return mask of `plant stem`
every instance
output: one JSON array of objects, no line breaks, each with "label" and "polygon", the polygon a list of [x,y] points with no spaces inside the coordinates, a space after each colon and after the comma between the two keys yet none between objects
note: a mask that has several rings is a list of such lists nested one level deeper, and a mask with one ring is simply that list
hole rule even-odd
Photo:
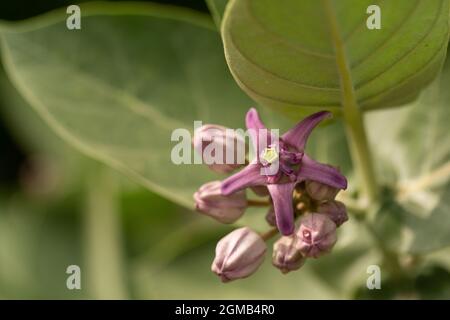
[{"label": "plant stem", "polygon": [[267,207],[271,205],[271,203],[269,201],[265,200],[255,200],[249,199],[251,200],[247,200],[247,204],[248,206],[257,207]]},{"label": "plant stem", "polygon": [[261,234],[260,235],[263,240],[266,241],[277,235],[279,232],[277,228],[271,228],[271,229]]},{"label": "plant stem", "polygon": [[221,24],[222,16],[216,3],[212,0],[206,0],[206,3],[210,11],[218,30],[220,30]]},{"label": "plant stem", "polygon": [[366,198],[370,204],[377,202],[379,193],[374,167],[366,133],[364,127],[362,116],[359,110],[344,110],[344,115],[347,135],[349,143],[352,160],[359,174],[361,184],[364,194],[363,198]]},{"label": "plant stem", "polygon": [[401,199],[405,198],[409,195],[434,186],[445,183],[449,179],[450,175],[450,161],[440,167],[416,179],[405,182],[407,183],[400,184],[397,188],[398,190],[397,197]]},{"label": "plant stem", "polygon": [[403,271],[401,266],[399,262],[399,256],[394,252],[386,247],[382,238],[378,234],[370,222],[364,219],[363,223],[369,233],[372,237],[377,248],[380,252],[383,258],[382,262],[390,272],[392,278],[397,279],[402,278]]},{"label": "plant stem", "polygon": [[84,250],[86,265],[87,290],[92,297],[96,299],[126,299],[127,297],[125,286],[125,280],[123,274],[122,240],[118,209],[116,205],[116,196],[117,192],[114,177],[111,177],[107,170],[101,169],[98,173],[94,173],[92,178],[87,180],[86,205],[84,212],[84,237],[85,245]]},{"label": "plant stem", "polygon": [[329,0],[323,0],[324,7],[328,18],[331,36],[335,49],[336,63],[341,82],[343,113],[346,127],[347,139],[349,141],[352,160],[359,174],[364,194],[364,198],[366,198],[370,205],[378,201],[378,187],[375,176],[375,172],[369,147],[368,141],[363,122],[363,116],[359,107],[351,75],[351,71],[345,50],[345,46],[340,33],[335,11],[332,4]]}]

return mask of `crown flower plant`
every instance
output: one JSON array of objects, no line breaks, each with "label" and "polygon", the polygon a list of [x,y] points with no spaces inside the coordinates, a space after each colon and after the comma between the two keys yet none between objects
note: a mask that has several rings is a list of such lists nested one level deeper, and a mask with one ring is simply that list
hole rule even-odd
[{"label": "crown flower plant", "polygon": [[[11,13],[24,9],[24,21],[0,8],[0,127],[3,139],[0,143],[0,299],[56,298],[93,299],[244,299],[251,300],[450,299],[450,0],[281,0],[134,1],[79,1],[78,5],[59,1],[38,13],[21,1],[3,1]],[[226,304],[222,313],[201,303],[177,303],[179,307],[167,311],[182,318],[223,313],[231,316],[280,314],[273,304]],[[58,275],[49,278],[39,270]]]},{"label": "crown flower plant", "polygon": [[[268,206],[264,219],[271,226],[276,226],[267,233],[259,235],[247,227],[236,230],[219,241],[212,270],[225,282],[251,275],[262,262],[261,256],[250,262],[248,257],[254,255],[253,245],[246,245],[239,239],[251,236],[253,243],[261,244],[279,232],[282,237],[274,244],[273,265],[285,273],[299,269],[307,258],[317,258],[330,251],[336,242],[336,228],[348,219],[345,206],[333,200],[339,191],[347,188],[347,180],[337,169],[327,164],[319,163],[305,153],[307,141],[314,128],[322,121],[331,117],[331,113],[326,111],[319,112],[308,116],[280,137],[272,130],[268,130],[262,122],[256,109],[251,108],[247,113],[245,120],[247,129],[255,156],[247,161],[247,165],[221,182],[217,181],[206,183],[194,195],[197,210],[223,223],[233,223],[241,217],[248,206]],[[222,129],[216,132],[218,136],[204,130],[197,130],[194,137],[195,145],[203,146],[203,137],[208,141],[216,140],[232,142],[233,146],[219,143],[219,147],[234,154],[235,141],[243,142],[228,130]],[[239,169],[239,165],[222,164],[207,165],[216,172],[231,172],[230,168]],[[268,201],[246,199],[246,189],[250,189],[260,197],[269,196]],[[296,220],[299,216],[299,225],[296,231]],[[220,126],[206,125],[212,129]],[[224,252],[233,252],[224,257]],[[196,147],[197,152],[203,150]]]}]

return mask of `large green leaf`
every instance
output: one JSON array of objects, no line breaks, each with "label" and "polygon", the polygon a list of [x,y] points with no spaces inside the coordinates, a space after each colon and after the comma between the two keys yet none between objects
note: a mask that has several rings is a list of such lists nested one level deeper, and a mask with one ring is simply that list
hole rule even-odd
[{"label": "large green leaf", "polygon": [[[260,103],[290,112],[307,112],[316,107],[329,109],[339,113],[341,105],[355,104],[364,109],[384,108],[406,103],[415,99],[422,88],[432,80],[440,69],[445,56],[449,33],[448,24],[449,0],[398,0],[394,1],[372,0],[287,0],[283,1],[261,0],[231,0],[227,7],[222,27],[227,61],[236,81],[247,94]],[[368,6],[375,4],[381,8],[381,30],[369,30],[366,26],[366,20],[369,16],[366,12]]]},{"label": "large green leaf", "polygon": [[[192,131],[194,119],[234,127],[243,127],[245,113],[252,103],[234,82],[227,69],[220,39],[209,17],[186,10],[146,4],[95,3],[80,5],[83,14],[81,31],[68,31],[65,25],[65,12],[57,12],[26,22],[2,28],[2,55],[9,77],[28,102],[60,136],[86,154],[128,174],[147,187],[183,205],[192,206],[192,194],[204,181],[220,178],[201,165],[174,165],[170,160],[171,150],[176,143],[170,141],[172,130],[184,127]],[[348,157],[346,152],[340,152],[337,158],[327,147],[330,140],[324,135],[314,135],[309,149],[321,159],[348,170]],[[294,123],[264,108],[261,115],[269,127],[278,128],[283,132]],[[342,128],[336,128],[340,133],[334,136],[342,143]],[[334,126],[326,129],[328,134],[335,131]]]},{"label": "large green leaf", "polygon": [[52,131],[42,119],[24,100],[13,86],[7,79],[3,69],[0,69],[0,114],[5,123],[17,142],[22,148],[28,152],[27,165],[21,174],[21,186],[30,191],[40,195],[65,195],[71,188],[78,189],[85,174],[86,169],[92,166],[93,161],[83,156],[67,144]]},{"label": "large green leaf", "polygon": [[81,4],[82,17],[82,31],[69,31],[65,24],[66,12],[60,11],[21,24],[2,27],[2,55],[8,75],[20,92],[58,134],[87,154],[108,164],[132,176],[148,187],[182,204],[191,206],[192,193],[202,182],[216,177],[201,165],[176,165],[171,162],[171,149],[176,143],[170,141],[172,130],[184,127],[192,132],[194,120],[242,127],[245,113],[251,102],[233,82],[225,64],[220,39],[209,17],[186,10],[146,4]]},{"label": "large green leaf", "polygon": [[450,110],[449,106],[450,96],[448,89],[450,82],[450,59],[447,60],[441,76],[431,87],[427,89],[418,101],[409,107],[370,114],[367,119],[370,139],[375,142],[373,146],[379,169],[379,180],[390,185],[397,192],[393,195],[388,193],[385,204],[381,207],[379,219],[375,221],[386,243],[390,245],[392,249],[407,251],[420,254],[445,247],[450,245],[450,236],[448,230],[450,219],[450,138],[448,130],[448,120],[450,116]]}]

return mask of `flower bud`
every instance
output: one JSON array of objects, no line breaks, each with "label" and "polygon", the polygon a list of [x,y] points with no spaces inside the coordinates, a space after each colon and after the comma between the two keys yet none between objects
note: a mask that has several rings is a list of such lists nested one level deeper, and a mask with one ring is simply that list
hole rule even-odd
[{"label": "flower bud", "polygon": [[272,262],[274,266],[280,269],[283,274],[299,269],[304,263],[306,259],[301,253],[295,246],[296,239],[294,234],[290,236],[282,236],[279,240],[275,242],[273,249],[273,258]]},{"label": "flower bud", "polygon": [[239,219],[243,214],[247,206],[247,202],[245,190],[238,191],[230,195],[226,196],[222,195],[221,190],[221,181],[212,181],[201,186],[199,190],[194,195],[194,199],[196,203],[196,209],[200,212],[212,217],[217,220],[223,223],[232,223]]},{"label": "flower bud", "polygon": [[268,224],[272,226],[276,226],[276,219],[275,212],[273,206],[271,206],[268,211],[265,217],[265,219]]},{"label": "flower bud", "polygon": [[345,205],[341,202],[333,200],[331,201],[323,202],[318,206],[317,211],[318,213],[322,213],[328,215],[328,216],[336,225],[338,227],[348,220],[347,210],[346,209]]},{"label": "flower bud", "polygon": [[202,157],[203,163],[207,164],[211,170],[220,173],[229,173],[245,164],[245,142],[243,138],[235,133],[235,131],[218,125],[208,124],[195,129],[193,142],[194,148]]},{"label": "flower bud", "polygon": [[316,181],[311,180],[307,180],[305,185],[308,195],[313,199],[318,201],[333,200],[339,191],[339,189],[335,188],[329,186]]},{"label": "flower bud", "polygon": [[297,239],[295,246],[304,256],[317,258],[322,255],[330,251],[337,241],[336,232],[336,225],[326,214],[318,213],[313,213],[307,214],[300,220],[300,225],[296,233]]},{"label": "flower bud", "polygon": [[245,278],[254,273],[263,262],[266,250],[266,245],[263,239],[254,231],[247,227],[243,227],[235,230],[228,234],[217,243],[216,250],[216,255],[211,267],[211,270],[221,278],[222,282],[228,282],[236,279]]},{"label": "flower bud", "polygon": [[267,196],[271,195],[270,194],[267,187],[265,186],[253,186],[249,188],[257,195],[262,197]]}]

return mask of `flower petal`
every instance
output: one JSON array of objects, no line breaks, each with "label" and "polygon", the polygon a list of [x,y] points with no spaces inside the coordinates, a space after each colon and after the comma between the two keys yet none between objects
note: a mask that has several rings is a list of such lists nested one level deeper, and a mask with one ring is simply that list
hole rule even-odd
[{"label": "flower petal", "polygon": [[266,176],[262,175],[260,171],[261,170],[261,166],[255,163],[251,163],[240,171],[224,180],[221,186],[221,191],[223,195],[229,195],[239,190],[252,186],[265,185],[267,180]]},{"label": "flower petal", "polygon": [[327,111],[322,111],[311,115],[299,122],[295,127],[291,129],[282,136],[282,140],[299,151],[304,151],[305,146],[308,138],[313,129],[323,120],[332,116],[332,113]]},{"label": "flower petal", "polygon": [[317,162],[305,154],[304,154],[300,168],[298,174],[298,181],[311,180],[319,182],[335,188],[342,189],[347,189],[347,181],[345,177],[336,169],[331,166]]},{"label": "flower petal", "polygon": [[265,125],[264,125],[260,119],[259,115],[256,109],[254,108],[252,108],[247,112],[246,117],[246,125],[247,129],[255,129],[257,130],[262,129],[266,129]]},{"label": "flower petal", "polygon": [[293,233],[295,228],[292,198],[293,191],[296,183],[285,183],[283,184],[270,184],[267,186],[270,193],[272,199],[276,217],[276,223],[279,230],[283,235],[289,235]]},{"label": "flower petal", "polygon": [[[279,139],[273,134],[271,130],[267,129],[262,122],[256,109],[252,108],[246,113],[246,125],[254,150],[259,158],[259,153],[265,148],[273,144],[277,144]],[[260,140],[261,137],[265,140]]]}]

